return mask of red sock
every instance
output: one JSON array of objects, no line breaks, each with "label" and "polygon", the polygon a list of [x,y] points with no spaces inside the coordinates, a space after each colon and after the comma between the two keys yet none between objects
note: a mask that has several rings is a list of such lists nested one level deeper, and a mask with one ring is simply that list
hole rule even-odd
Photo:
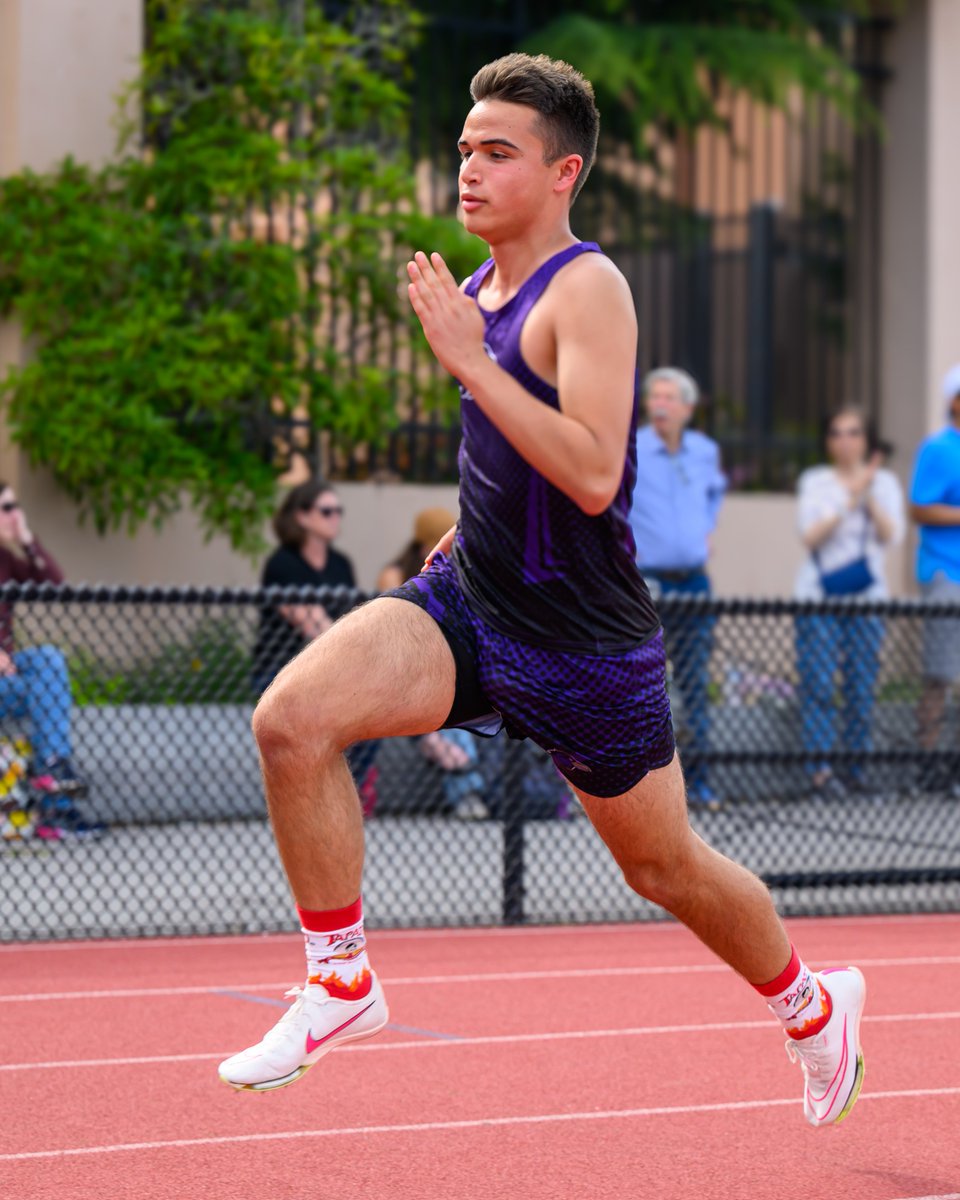
[{"label": "red sock", "polygon": [[315,911],[297,908],[305,941],[307,964],[307,987],[316,986],[324,988],[331,997],[347,1000],[360,1000],[371,991],[372,981],[366,950],[361,897],[356,902],[342,909],[322,911]]},{"label": "red sock", "polygon": [[812,1036],[822,1031],[832,1015],[832,1003],[829,993],[823,986],[818,976],[809,970],[800,958],[795,948],[791,945],[791,959],[784,971],[770,983],[753,986],[767,1000],[768,1006],[781,1023],[790,1038],[797,1040]]}]

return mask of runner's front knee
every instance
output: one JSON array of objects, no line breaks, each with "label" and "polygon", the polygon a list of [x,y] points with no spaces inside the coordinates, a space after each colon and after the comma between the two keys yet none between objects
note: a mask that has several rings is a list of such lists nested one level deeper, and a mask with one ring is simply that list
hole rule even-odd
[{"label": "runner's front knee", "polygon": [[282,687],[274,687],[266,692],[257,705],[252,718],[252,729],[261,757],[266,761],[274,761],[287,755],[302,756],[306,754],[321,757],[328,751],[331,755],[340,753],[345,747],[337,744],[331,722],[326,720],[324,707],[308,708],[290,692]]}]

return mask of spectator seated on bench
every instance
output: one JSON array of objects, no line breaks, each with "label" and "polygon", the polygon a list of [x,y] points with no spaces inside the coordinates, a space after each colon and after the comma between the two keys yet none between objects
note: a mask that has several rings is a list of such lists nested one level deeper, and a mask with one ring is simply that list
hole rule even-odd
[{"label": "spectator seated on bench", "polygon": [[[12,604],[3,602],[0,606],[0,719],[27,719],[31,754],[27,770],[31,796],[38,811],[38,826],[51,837],[92,836],[104,832],[105,827],[87,822],[75,802],[87,792],[86,782],[73,766],[70,727],[72,699],[66,662],[61,651],[51,644],[15,649]],[[63,582],[63,573],[53,557],[34,536],[12,487],[0,480],[0,582]]]}]

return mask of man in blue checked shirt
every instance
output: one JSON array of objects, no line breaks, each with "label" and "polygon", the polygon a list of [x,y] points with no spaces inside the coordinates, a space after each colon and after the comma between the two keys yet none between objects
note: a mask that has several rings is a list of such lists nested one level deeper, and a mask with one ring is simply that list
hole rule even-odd
[{"label": "man in blue checked shirt", "polygon": [[[649,372],[643,386],[648,422],[636,435],[638,473],[630,517],[636,544],[637,563],[654,594],[710,595],[711,587],[706,568],[711,548],[711,540],[727,484],[720,465],[719,445],[704,434],[687,428],[700,394],[696,382],[687,372],[673,367],[662,367]],[[674,617],[664,631],[694,753],[706,751],[709,737],[708,671],[712,640],[713,616],[691,613]],[[689,804],[716,810],[721,803],[710,785],[706,764],[694,757],[687,774]]]}]

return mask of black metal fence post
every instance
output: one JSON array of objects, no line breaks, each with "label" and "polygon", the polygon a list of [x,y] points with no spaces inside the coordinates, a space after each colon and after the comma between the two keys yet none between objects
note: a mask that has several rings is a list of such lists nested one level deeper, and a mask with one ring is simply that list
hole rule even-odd
[{"label": "black metal fence post", "polygon": [[772,425],[772,408],[774,304],[775,209],[770,205],[753,205],[750,211],[749,222],[748,279],[747,403],[748,425],[752,434],[766,436]]}]

